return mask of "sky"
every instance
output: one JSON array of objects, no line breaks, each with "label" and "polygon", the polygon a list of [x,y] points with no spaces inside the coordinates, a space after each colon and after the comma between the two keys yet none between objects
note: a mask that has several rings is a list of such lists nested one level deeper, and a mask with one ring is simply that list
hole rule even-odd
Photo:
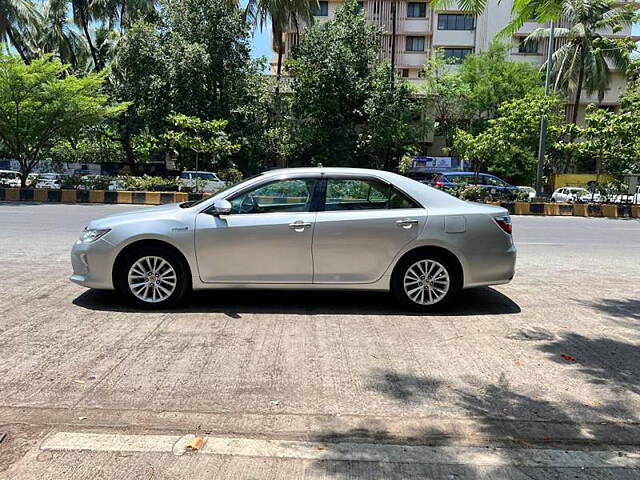
[{"label": "sky", "polygon": [[271,48],[270,35],[269,27],[267,26],[261,32],[259,27],[255,29],[253,33],[252,42],[251,41],[252,57],[254,58],[258,58],[262,56],[266,56],[269,61],[274,54]]}]

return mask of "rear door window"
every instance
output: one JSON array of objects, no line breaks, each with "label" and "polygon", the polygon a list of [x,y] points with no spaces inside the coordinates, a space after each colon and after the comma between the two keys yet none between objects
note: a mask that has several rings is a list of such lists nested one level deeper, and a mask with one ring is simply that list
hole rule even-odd
[{"label": "rear door window", "polygon": [[336,179],[328,178],[326,188],[325,211],[363,210],[382,209],[390,209],[419,208],[419,205],[392,186],[375,179]]}]

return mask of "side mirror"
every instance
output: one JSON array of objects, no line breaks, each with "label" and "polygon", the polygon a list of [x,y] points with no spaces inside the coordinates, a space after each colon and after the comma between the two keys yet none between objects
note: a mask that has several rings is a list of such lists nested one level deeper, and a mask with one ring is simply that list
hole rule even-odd
[{"label": "side mirror", "polygon": [[214,215],[218,215],[227,214],[231,212],[232,206],[230,202],[226,200],[222,199],[218,199],[214,201],[213,208],[211,212]]}]

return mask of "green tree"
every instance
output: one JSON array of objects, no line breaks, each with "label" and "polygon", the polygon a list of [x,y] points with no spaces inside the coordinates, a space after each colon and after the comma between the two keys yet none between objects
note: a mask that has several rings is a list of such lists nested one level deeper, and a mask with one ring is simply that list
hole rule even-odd
[{"label": "green tree", "polygon": [[246,16],[250,23],[263,29],[270,20],[273,46],[278,56],[276,71],[277,80],[276,93],[279,94],[279,85],[282,67],[282,61],[285,47],[283,39],[284,31],[292,24],[298,25],[298,22],[303,22],[308,26],[312,26],[314,17],[312,7],[318,5],[317,0],[249,0],[246,7]]},{"label": "green tree", "polygon": [[221,157],[231,154],[239,149],[239,145],[232,143],[224,130],[228,122],[224,120],[203,120],[197,117],[187,116],[183,114],[170,114],[167,121],[173,128],[161,135],[160,139],[172,149],[175,155],[179,155],[181,149],[195,153],[195,170],[199,169],[199,154],[208,154],[207,166],[216,166]]},{"label": "green tree", "polygon": [[640,108],[640,86],[637,81],[630,84],[628,89],[620,100],[620,109],[616,112],[612,112],[599,108],[593,104],[587,107],[584,126],[568,125],[559,130],[571,141],[560,141],[559,146],[563,151],[567,151],[577,158],[585,159],[595,167],[598,180],[601,173],[607,173],[619,178],[625,173],[634,173],[640,170],[640,118],[637,113]]},{"label": "green tree", "polygon": [[[572,123],[576,123],[583,88],[589,94],[597,92],[599,100],[603,98],[611,78],[610,64],[620,71],[625,71],[629,64],[629,54],[635,47],[635,42],[605,38],[601,32],[605,29],[611,29],[616,33],[624,26],[632,23],[636,16],[632,6],[622,6],[611,0],[563,0],[562,5],[562,15],[570,27],[559,27],[555,29],[554,35],[563,41],[553,55],[552,73],[556,87],[573,94],[573,102]],[[528,42],[550,37],[550,28],[538,28],[527,37]]]},{"label": "green tree", "polygon": [[540,120],[543,114],[547,116],[550,127],[549,143],[553,144],[556,140],[554,133],[562,121],[562,101],[554,96],[546,97],[540,92],[533,92],[521,98],[508,101],[498,108],[498,117],[488,121],[488,128],[477,135],[461,130],[457,131],[454,143],[457,151],[462,158],[473,163],[476,172],[485,169],[502,177],[529,183],[533,177],[537,156]]},{"label": "green tree", "polygon": [[246,101],[249,79],[254,71],[249,56],[248,27],[239,10],[232,5],[214,0],[167,0],[161,6],[159,24],[139,22],[128,30],[120,42],[112,68],[113,96],[120,101],[129,101],[133,104],[119,120],[116,129],[131,170],[136,171],[135,153],[132,147],[132,139],[146,128],[152,135],[159,136],[167,129],[166,119],[170,113],[175,112],[204,119],[226,119],[230,121],[227,131],[234,139],[243,129],[233,112]]},{"label": "green tree", "polygon": [[0,56],[0,156],[19,161],[23,188],[30,172],[55,146],[76,134],[83,128],[100,123],[106,118],[122,112],[127,104],[107,105],[107,96],[100,91],[107,73],[91,74],[81,78],[71,75],[63,76],[69,65],[63,65],[49,55],[28,64],[13,56]]},{"label": "green tree", "polygon": [[67,17],[68,4],[67,0],[50,0],[46,3],[42,4],[40,21],[35,25],[33,43],[34,49],[40,57],[50,52],[59,58],[61,62],[69,64],[73,70],[77,70],[88,52],[85,39],[75,28],[73,24]]},{"label": "green tree", "polygon": [[451,62],[444,58],[443,50],[437,50],[435,57],[427,59],[422,72],[423,81],[418,88],[425,99],[426,108],[432,112],[435,123],[435,135],[444,137],[446,147],[450,149],[454,146],[454,138],[456,131],[468,122],[470,115],[467,105],[471,93],[468,84],[463,82],[459,73],[451,68]]},{"label": "green tree", "polygon": [[442,51],[437,51],[436,56],[427,60],[422,73],[423,81],[420,87],[421,92],[427,100],[428,107],[433,113],[436,123],[435,134],[444,137],[446,147],[452,149],[457,128],[462,128],[476,134],[486,128],[487,120],[495,118],[500,105],[515,98],[521,98],[529,92],[542,92],[541,76],[537,68],[527,63],[508,61],[508,47],[498,42],[493,42],[487,51],[467,56],[457,69],[452,69],[449,61],[444,58]]},{"label": "green tree", "polygon": [[349,1],[338,9],[334,20],[316,25],[308,31],[288,65],[292,80],[291,114],[288,153],[290,159],[297,164],[312,164],[352,166],[380,165],[403,140],[406,112],[412,108],[408,86],[399,81],[392,85],[390,67],[379,59],[379,31],[366,22],[355,1]]},{"label": "green tree", "polygon": [[522,97],[531,92],[542,90],[542,77],[537,67],[525,62],[508,61],[509,46],[494,40],[486,51],[470,55],[465,58],[458,70],[459,80],[468,93],[465,97],[465,106],[469,116],[469,120],[473,122],[472,128],[476,130],[483,128],[486,120],[496,117],[500,105],[507,101]]}]

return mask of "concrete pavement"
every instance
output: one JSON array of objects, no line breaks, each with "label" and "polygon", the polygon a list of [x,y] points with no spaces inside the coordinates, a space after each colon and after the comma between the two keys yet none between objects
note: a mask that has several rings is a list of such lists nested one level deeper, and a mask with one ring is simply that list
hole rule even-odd
[{"label": "concrete pavement", "polygon": [[[386,295],[365,293],[243,292],[199,292],[187,308],[169,312],[135,312],[112,293],[88,291],[66,281],[70,271],[68,252],[85,224],[92,218],[133,208],[125,206],[4,204],[0,204],[0,263],[3,268],[0,303],[0,430],[9,433],[0,446],[0,478],[29,478],[227,478],[638,478],[640,474],[633,463],[576,465],[564,460],[531,466],[518,461],[523,449],[568,449],[571,462],[588,452],[609,462],[633,457],[639,444],[640,366],[638,323],[640,319],[640,223],[636,220],[540,217],[514,217],[515,238],[519,249],[518,271],[511,285],[466,291],[451,312],[425,316],[399,311]],[[308,442],[320,449],[314,458],[223,453],[176,455],[168,452],[148,452],[40,449],[58,432],[174,436],[189,434],[246,441]],[[440,448],[435,461],[412,463],[397,458],[363,460],[361,444],[387,449],[395,445]],[[498,461],[487,466],[468,453],[479,447],[496,448]],[[351,457],[335,459],[347,444]]]}]

